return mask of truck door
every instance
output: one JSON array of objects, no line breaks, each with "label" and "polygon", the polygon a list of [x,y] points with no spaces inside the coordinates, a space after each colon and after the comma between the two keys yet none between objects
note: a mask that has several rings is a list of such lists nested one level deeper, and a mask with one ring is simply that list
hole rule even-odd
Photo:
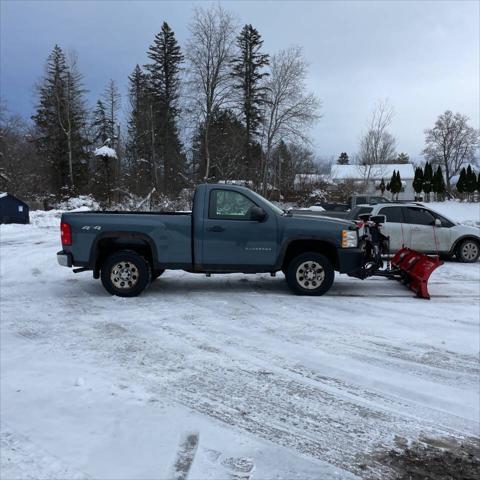
[{"label": "truck door", "polygon": [[230,270],[252,269],[264,267],[265,270],[274,265],[277,257],[277,221],[274,215],[269,212],[263,221],[251,220],[251,209],[259,205],[239,191],[216,188],[209,192],[208,205],[203,224],[203,231],[202,254],[200,262],[204,268],[213,270]]}]

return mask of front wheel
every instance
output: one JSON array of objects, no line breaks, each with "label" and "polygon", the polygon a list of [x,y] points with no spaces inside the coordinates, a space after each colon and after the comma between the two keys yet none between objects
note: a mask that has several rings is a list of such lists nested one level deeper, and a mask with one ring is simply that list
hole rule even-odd
[{"label": "front wheel", "polygon": [[463,263],[473,263],[477,261],[480,255],[480,243],[472,239],[466,239],[460,243],[457,249],[456,255],[458,260]]},{"label": "front wheel", "polygon": [[125,250],[114,253],[107,257],[102,266],[101,271],[101,280],[104,287],[110,294],[122,297],[133,297],[139,295],[149,284],[151,280],[151,268],[149,262],[142,256],[135,251]]},{"label": "front wheel", "polygon": [[332,286],[334,279],[334,269],[332,264],[328,258],[316,252],[309,252],[298,255],[291,260],[286,271],[286,280],[289,287],[293,292],[299,295],[303,295],[320,296],[327,292]]}]

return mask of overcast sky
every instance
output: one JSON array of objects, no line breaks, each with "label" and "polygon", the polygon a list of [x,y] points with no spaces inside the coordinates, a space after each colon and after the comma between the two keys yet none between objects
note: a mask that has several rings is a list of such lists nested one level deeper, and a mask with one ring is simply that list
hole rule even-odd
[{"label": "overcast sky", "polygon": [[[479,128],[479,46],[480,14],[478,1],[384,1],[371,2],[287,1],[228,1],[221,4],[238,16],[239,24],[250,23],[259,30],[264,40],[264,51],[271,53],[294,44],[301,45],[310,64],[308,87],[323,100],[322,118],[311,132],[317,154],[327,157],[346,151],[351,155],[357,151],[359,138],[377,99],[388,97],[396,112],[391,130],[397,139],[398,149],[417,159],[423,147],[423,130],[433,125],[437,116],[448,108],[469,115],[474,127]],[[188,26],[194,5],[209,5],[209,2],[114,1],[43,1],[1,0],[0,50],[1,56],[1,96],[7,103],[9,111],[31,116],[35,103],[33,84],[41,77],[46,58],[56,42],[65,50],[76,49],[90,104],[94,103],[110,78],[115,79],[124,93],[128,77],[136,63],[146,63],[146,51],[164,21],[168,22],[183,47],[188,36]]]}]

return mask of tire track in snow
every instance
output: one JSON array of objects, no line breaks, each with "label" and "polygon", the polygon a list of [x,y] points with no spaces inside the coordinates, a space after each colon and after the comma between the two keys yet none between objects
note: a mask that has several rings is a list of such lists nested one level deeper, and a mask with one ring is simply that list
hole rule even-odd
[{"label": "tire track in snow", "polygon": [[199,440],[199,435],[196,431],[183,436],[182,440],[177,450],[176,458],[173,467],[173,473],[171,476],[172,480],[187,480],[191,468],[193,463],[198,446]]}]

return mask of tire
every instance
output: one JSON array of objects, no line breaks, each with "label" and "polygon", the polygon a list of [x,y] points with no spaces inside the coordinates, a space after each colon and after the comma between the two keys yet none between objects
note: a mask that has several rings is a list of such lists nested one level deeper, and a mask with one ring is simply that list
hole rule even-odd
[{"label": "tire", "polygon": [[[286,275],[286,280],[289,287],[295,294],[299,295],[320,296],[327,292],[332,286],[334,279],[334,269],[330,260],[325,256],[315,252],[307,252],[294,257],[290,262],[287,268]],[[303,276],[306,271],[310,278]]]},{"label": "tire", "polygon": [[142,256],[134,251],[128,250],[124,250],[112,254],[106,258],[101,268],[101,280],[104,287],[110,294],[122,297],[133,297],[138,295],[147,288],[151,280],[151,268],[149,262]]},{"label": "tire", "polygon": [[463,263],[473,263],[477,261],[480,255],[480,243],[473,239],[464,239],[458,246],[456,250],[456,256],[458,260]]},{"label": "tire", "polygon": [[152,279],[152,281],[156,279],[162,275],[165,271],[164,268],[163,270],[159,270],[153,271],[151,275]]}]

